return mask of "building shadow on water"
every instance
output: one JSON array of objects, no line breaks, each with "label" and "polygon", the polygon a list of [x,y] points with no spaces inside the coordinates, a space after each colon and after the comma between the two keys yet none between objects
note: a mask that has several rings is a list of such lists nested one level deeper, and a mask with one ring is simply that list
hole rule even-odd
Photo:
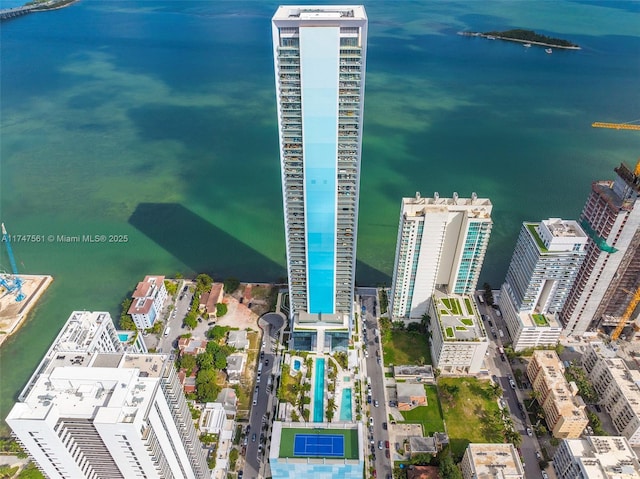
[{"label": "building shadow on water", "polygon": [[176,203],[140,203],[130,217],[129,223],[183,263],[194,272],[206,273],[216,279],[234,277],[247,282],[273,282],[286,276],[285,267],[273,261],[181,205]]},{"label": "building shadow on water", "polygon": [[[129,223],[187,266],[191,270],[198,273],[206,273],[216,279],[234,277],[246,282],[278,282],[287,275],[285,266],[278,264],[181,205],[176,203],[140,203],[130,217]],[[358,260],[356,270],[357,284],[363,286],[390,285],[391,279],[388,275]]]}]

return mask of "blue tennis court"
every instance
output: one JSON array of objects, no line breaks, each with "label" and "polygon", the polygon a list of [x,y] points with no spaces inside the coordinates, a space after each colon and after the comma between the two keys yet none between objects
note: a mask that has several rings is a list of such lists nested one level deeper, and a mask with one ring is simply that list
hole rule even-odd
[{"label": "blue tennis court", "polygon": [[303,434],[296,434],[294,441],[294,456],[340,457],[344,456],[344,435],[325,435]]}]

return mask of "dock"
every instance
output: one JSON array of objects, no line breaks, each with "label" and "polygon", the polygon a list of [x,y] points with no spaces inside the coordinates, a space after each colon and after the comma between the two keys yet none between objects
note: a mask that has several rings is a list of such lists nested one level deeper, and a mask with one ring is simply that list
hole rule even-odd
[{"label": "dock", "polygon": [[21,301],[16,301],[15,295],[10,293],[3,295],[0,299],[0,346],[12,335],[16,333],[27,318],[29,313],[36,305],[38,301],[53,281],[53,277],[48,275],[18,275],[22,281],[22,292],[26,297]]}]

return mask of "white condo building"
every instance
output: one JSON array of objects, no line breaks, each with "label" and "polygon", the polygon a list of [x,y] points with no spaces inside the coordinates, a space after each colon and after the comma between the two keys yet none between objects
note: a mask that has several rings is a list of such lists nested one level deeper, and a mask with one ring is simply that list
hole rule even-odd
[{"label": "white condo building", "polygon": [[293,341],[296,349],[321,351],[347,347],[353,317],[360,167],[367,39],[367,17],[363,6],[280,6],[272,19],[272,27],[286,243],[290,314],[293,324]]},{"label": "white condo building", "polygon": [[607,436],[587,436],[582,439],[566,439],[562,441],[553,457],[553,468],[558,479],[637,479],[640,475],[640,464],[637,456],[627,440],[623,437]]},{"label": "white condo building", "polygon": [[470,295],[447,295],[436,289],[430,302],[430,309],[429,313],[430,321],[429,329],[431,333],[430,345],[434,364],[443,374],[476,374],[482,369],[482,364],[489,345],[487,334]]},{"label": "white condo building", "polygon": [[174,367],[168,355],[125,353],[108,313],[75,312],[69,319],[41,362],[6,419],[14,434],[46,476],[55,479],[107,477],[111,479],[146,478],[208,478],[210,474],[206,459],[206,450],[202,448]]},{"label": "white condo building", "polygon": [[499,299],[499,304],[516,351],[539,346],[557,344],[563,327],[555,316],[561,311],[573,285],[580,267],[584,259],[588,237],[576,221],[553,218],[537,223],[523,223]]},{"label": "white condo building", "polygon": [[512,444],[492,444],[470,443],[467,448],[460,464],[463,479],[524,479],[525,475],[524,466],[520,459],[520,454]]},{"label": "white condo building", "polygon": [[165,276],[146,276],[142,282],[139,282],[132,295],[133,300],[128,312],[131,316],[137,328],[142,330],[152,327],[162,310],[168,295],[164,282]]},{"label": "white condo building", "polygon": [[423,198],[418,192],[415,197],[402,199],[390,303],[390,311],[394,319],[419,320],[428,309],[428,303],[437,287],[448,293],[471,295],[475,291],[488,243],[492,226],[491,214],[492,206],[490,200],[478,198],[474,192],[471,198],[459,198],[456,192],[452,198],[440,198],[437,192],[432,198]]},{"label": "white condo building", "polygon": [[582,358],[582,364],[588,375],[599,397],[599,402],[602,407],[610,416],[612,422],[618,433],[626,437],[632,446],[640,446],[640,371],[629,368],[624,360],[616,356],[616,352],[602,345],[590,345],[585,348]]}]

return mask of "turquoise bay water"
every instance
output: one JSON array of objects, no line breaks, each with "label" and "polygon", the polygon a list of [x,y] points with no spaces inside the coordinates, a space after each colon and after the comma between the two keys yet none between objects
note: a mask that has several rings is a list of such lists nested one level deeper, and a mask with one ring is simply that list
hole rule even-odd
[{"label": "turquoise bay water", "polygon": [[[0,417],[5,417],[16,395],[73,309],[106,310],[117,316],[119,303],[145,274],[206,271],[219,278],[233,275],[243,280],[264,281],[286,276],[270,28],[276,1],[119,1],[83,0],[66,9],[23,16],[1,24],[0,215],[12,234],[65,235],[127,235],[126,243],[14,243],[14,251],[22,272],[54,274],[56,280],[20,333],[0,349]],[[521,222],[556,216],[577,218],[593,180],[610,178],[619,161],[634,163],[640,150],[640,134],[590,128],[592,121],[630,121],[640,117],[637,80],[640,76],[640,3],[612,1],[504,1],[398,2],[364,2],[370,19],[360,209],[357,283],[362,284],[390,283],[400,198],[414,193],[468,196],[474,191],[493,200],[495,223],[481,281],[502,282]],[[581,44],[582,51],[545,53],[540,49],[458,36],[455,31],[516,28],[529,28]],[[5,251],[1,251],[0,268],[9,269]]]}]

